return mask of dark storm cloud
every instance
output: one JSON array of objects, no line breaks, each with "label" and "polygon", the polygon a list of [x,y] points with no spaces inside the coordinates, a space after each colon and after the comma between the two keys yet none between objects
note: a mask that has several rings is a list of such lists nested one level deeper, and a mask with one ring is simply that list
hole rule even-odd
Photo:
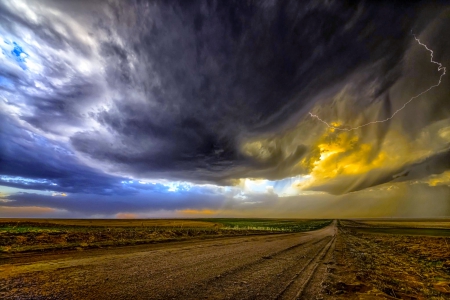
[{"label": "dark storm cloud", "polygon": [[[318,96],[340,90],[351,78],[356,96],[355,112],[379,101],[384,101],[383,112],[387,116],[391,111],[391,101],[387,92],[401,77],[401,62],[411,42],[410,31],[413,27],[418,34],[423,29],[414,22],[423,5],[394,2],[362,3],[335,1],[119,1],[90,3],[77,1],[28,2],[28,11],[19,11],[14,2],[0,2],[1,33],[5,35],[2,50],[9,61],[0,67],[0,94],[9,101],[3,105],[9,109],[2,131],[2,156],[1,175],[41,179],[58,184],[50,190],[77,193],[135,193],[119,184],[122,178],[107,175],[98,170],[139,178],[160,178],[222,183],[234,178],[253,176],[275,179],[293,175],[290,168],[312,149],[301,141],[288,158],[283,157],[281,147],[274,159],[262,162],[243,153],[240,148],[243,141],[258,136],[272,135],[296,125],[296,120],[315,105]],[[21,38],[17,42],[29,56],[20,64],[11,53],[12,38]],[[376,135],[380,145],[390,124],[386,124]],[[379,175],[382,179],[364,186],[390,181],[391,173]],[[46,182],[27,184],[28,188],[47,189]],[[11,186],[26,186],[18,180],[3,184]],[[431,10],[430,19],[436,15],[436,10]],[[61,14],[49,12],[50,7]],[[91,167],[83,166],[87,160]]]},{"label": "dark storm cloud", "polygon": [[97,113],[94,118],[114,132],[117,145],[109,148],[100,133],[82,132],[72,137],[72,143],[77,150],[86,153],[95,159],[117,164],[120,169],[142,176],[170,171],[175,177],[205,180],[217,180],[232,176],[238,166],[250,166],[256,163],[247,160],[239,153],[238,144],[240,138],[273,131],[293,115],[310,107],[309,99],[327,87],[335,85],[357,68],[371,65],[371,76],[360,81],[377,81],[373,100],[383,93],[399,76],[398,64],[410,39],[409,32],[415,13],[410,7],[385,4],[372,5],[368,4],[351,5],[340,2],[241,2],[138,2],[131,5],[120,3],[113,7],[114,19],[108,20],[123,39],[124,47],[115,42],[102,43],[102,52],[108,62],[108,81],[111,86],[119,85],[124,90],[136,89],[144,93],[134,98],[128,94],[115,100],[112,109]]}]

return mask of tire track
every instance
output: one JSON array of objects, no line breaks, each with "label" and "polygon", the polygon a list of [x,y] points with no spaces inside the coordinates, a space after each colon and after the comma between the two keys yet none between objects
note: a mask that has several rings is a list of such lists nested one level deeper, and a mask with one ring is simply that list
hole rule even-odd
[{"label": "tire track", "polygon": [[[306,283],[303,287],[303,289],[299,290],[296,295],[295,299],[302,299],[303,297],[308,298],[306,295],[307,295],[311,287],[311,284],[313,280],[317,274],[318,267],[321,266],[321,262],[325,260],[325,259],[330,253],[333,248],[334,250],[334,245],[336,240],[335,236],[334,236],[331,241],[329,246],[325,253],[320,260],[315,266],[313,271],[312,272],[309,276]],[[320,290],[323,287],[319,286]],[[312,292],[314,293],[312,294],[318,294],[316,293]]]},{"label": "tire track", "polygon": [[[239,281],[235,278],[244,277],[242,274],[246,272],[252,272],[252,270],[260,270],[265,268],[267,269],[269,265],[279,264],[279,261],[288,260],[285,256],[292,256],[292,252],[296,251],[298,248],[303,247],[307,250],[313,250],[314,246],[324,241],[328,236],[318,239],[312,237],[295,245],[291,246],[256,259],[256,260],[243,264],[223,272],[215,277],[205,280],[199,284],[205,288],[200,292],[196,287],[195,294],[198,296],[202,294],[209,295],[216,294],[220,294],[219,290],[226,289],[227,286],[232,286],[234,282]],[[284,272],[288,269],[296,266],[294,265],[289,265],[281,271]],[[191,298],[186,294],[184,295],[177,295],[177,297],[184,298]],[[243,294],[241,297],[231,297],[234,299],[242,298]],[[303,256],[298,254],[293,257]],[[189,291],[194,294],[194,290]]]},{"label": "tire track", "polygon": [[[332,246],[335,241],[334,235],[327,244],[322,249],[322,250],[315,255],[305,264],[301,270],[297,272],[294,276],[282,290],[278,294],[274,299],[299,299],[302,295],[310,282],[316,271],[318,266],[327,255],[332,247]],[[304,276],[305,272],[308,275]]]}]

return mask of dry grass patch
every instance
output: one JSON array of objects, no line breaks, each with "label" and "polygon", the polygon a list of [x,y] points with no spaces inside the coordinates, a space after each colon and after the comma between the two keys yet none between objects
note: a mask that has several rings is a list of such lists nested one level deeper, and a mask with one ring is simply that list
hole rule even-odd
[{"label": "dry grass patch", "polygon": [[[344,224],[355,225],[350,222],[341,222],[335,254],[337,266],[334,274],[330,276],[330,293],[336,295],[337,298],[348,299],[368,299],[373,296],[373,299],[450,299],[450,251],[448,247],[450,243],[450,238],[444,237],[409,236],[381,234],[363,233],[352,227],[341,226]],[[361,287],[363,291],[351,291],[349,287]]]},{"label": "dry grass patch", "polygon": [[42,227],[47,224],[50,226],[58,225],[71,226],[89,226],[98,227],[96,226],[107,227],[179,227],[202,228],[211,228],[209,227],[219,226],[213,222],[201,221],[202,220],[179,219],[5,219],[0,219],[0,226],[7,224],[14,226],[19,226],[29,224],[37,224]]}]

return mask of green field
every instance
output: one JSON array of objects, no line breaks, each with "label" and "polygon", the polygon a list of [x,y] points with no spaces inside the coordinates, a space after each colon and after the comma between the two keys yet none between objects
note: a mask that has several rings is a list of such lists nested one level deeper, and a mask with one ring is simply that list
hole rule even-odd
[{"label": "green field", "polygon": [[204,221],[208,221],[218,223],[222,225],[224,229],[245,230],[257,230],[285,232],[300,232],[314,230],[319,229],[331,224],[332,220],[314,220],[280,219],[255,219],[225,218],[223,219],[218,218],[214,219],[201,219]]}]

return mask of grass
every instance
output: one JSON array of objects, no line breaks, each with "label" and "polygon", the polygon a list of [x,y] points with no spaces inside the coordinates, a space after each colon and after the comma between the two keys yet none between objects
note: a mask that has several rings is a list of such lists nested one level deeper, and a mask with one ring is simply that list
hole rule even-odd
[{"label": "grass", "polygon": [[0,253],[11,253],[68,249],[79,249],[131,245],[188,239],[193,237],[202,238],[225,236],[295,232],[314,230],[326,226],[332,222],[328,220],[286,220],[264,219],[236,219],[162,220],[74,220],[30,219],[0,219]]},{"label": "grass", "polygon": [[[320,229],[331,224],[332,220],[308,220],[286,219],[253,219],[227,218],[225,219],[209,219],[211,221],[221,224],[223,229],[242,230],[257,230],[285,232],[301,232]],[[208,219],[202,219],[207,221]]]},{"label": "grass", "polygon": [[401,219],[393,219],[387,220],[383,219],[375,220],[377,219],[354,220],[351,222],[357,223],[357,227],[360,227],[361,225],[365,225],[373,227],[400,228],[435,228],[450,229],[450,219],[445,219]]},{"label": "grass", "polygon": [[[450,238],[443,236],[418,236],[407,232],[407,228],[403,225],[409,222],[403,222],[397,227],[395,222],[391,221],[393,228],[375,227],[369,227],[368,222],[356,222],[349,220],[340,220],[339,225],[339,233],[336,244],[336,249],[337,266],[345,266],[344,270],[338,271],[348,278],[339,278],[335,289],[347,291],[338,286],[340,281],[363,283],[371,294],[382,293],[379,298],[383,299],[382,294],[401,299],[447,299],[450,294]],[[397,234],[386,234],[385,229],[392,231]],[[425,229],[423,228],[408,228],[414,231]],[[431,229],[436,231],[436,227]],[[401,230],[402,234],[398,234]]]},{"label": "grass", "polygon": [[17,219],[9,218],[11,219],[4,218],[6,219],[0,219],[0,226],[8,224],[12,226],[30,224],[34,225],[38,224],[44,227],[59,225],[66,226],[92,226],[97,227],[101,226],[114,227],[181,227],[185,226],[190,227],[214,227],[214,223],[202,221],[203,220],[179,219]]}]

